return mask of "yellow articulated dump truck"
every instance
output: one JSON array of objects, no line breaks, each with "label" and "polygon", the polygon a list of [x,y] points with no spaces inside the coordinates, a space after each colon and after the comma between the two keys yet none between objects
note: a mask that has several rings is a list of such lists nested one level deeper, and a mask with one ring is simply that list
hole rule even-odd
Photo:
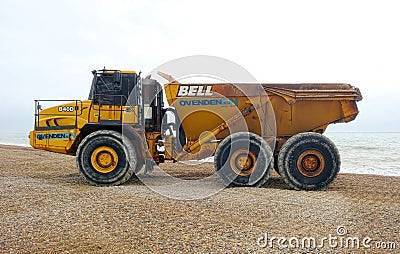
[{"label": "yellow articulated dump truck", "polygon": [[[340,155],[334,144],[323,134],[329,124],[353,121],[358,113],[356,102],[362,99],[360,91],[356,88],[347,84],[232,84],[228,83],[200,84],[183,84],[170,79],[163,87],[154,79],[142,78],[135,71],[109,70],[104,69],[91,72],[94,76],[88,100],[51,101],[47,100],[35,100],[35,128],[30,133],[30,143],[33,148],[76,156],[78,169],[89,183],[98,186],[110,186],[122,184],[142,170],[146,173],[155,165],[169,160],[174,162],[200,159],[213,156],[215,169],[221,178],[230,186],[261,186],[267,181],[272,169],[276,170],[291,188],[299,190],[322,190],[334,180],[340,170]],[[58,104],[44,109],[43,105],[49,103]],[[170,107],[164,108],[164,98],[165,96]]]}]

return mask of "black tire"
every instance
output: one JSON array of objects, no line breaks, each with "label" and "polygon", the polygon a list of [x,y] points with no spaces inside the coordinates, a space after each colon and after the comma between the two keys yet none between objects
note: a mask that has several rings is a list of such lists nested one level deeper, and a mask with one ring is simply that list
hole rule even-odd
[{"label": "black tire", "polygon": [[134,176],[141,171],[143,167],[145,164],[143,160],[138,160],[137,164],[135,168],[135,174]]},{"label": "black tire", "polygon": [[[214,157],[214,165],[220,177],[231,187],[247,186],[256,187],[262,186],[268,179],[274,164],[272,152],[268,144],[262,138],[255,134],[246,132],[241,132],[237,133],[234,133],[223,140],[218,147]],[[243,157],[245,162],[243,166],[240,166],[240,160],[243,165]]]},{"label": "black tire", "polygon": [[[137,162],[137,157],[136,152],[133,146],[130,142],[122,142],[122,135],[118,132],[107,130],[100,130],[90,134],[83,139],[78,148],[76,156],[78,169],[88,182],[93,185],[100,186],[115,186],[124,183],[132,177],[136,168]],[[109,161],[108,168],[99,166],[102,165],[99,160],[101,153],[106,154],[108,153],[108,158],[114,158]],[[100,148],[100,152],[97,153],[97,158],[95,155]],[[93,160],[98,165],[93,165]],[[110,172],[107,171],[111,168]]]},{"label": "black tire", "polygon": [[143,145],[141,139],[135,130],[128,125],[123,125],[122,134],[120,136],[123,144],[129,145],[131,148],[135,149],[136,155],[135,154],[136,160],[136,165],[134,173],[136,173],[132,176],[136,176],[141,170],[145,164],[145,160],[143,157],[142,152],[144,144]]},{"label": "black tire", "polygon": [[329,139],[321,134],[309,132],[310,133],[301,133],[293,136],[286,141],[279,152],[278,161],[278,166],[280,174],[291,188],[298,190],[320,190],[326,188],[336,177],[340,169],[340,155],[334,143]]}]

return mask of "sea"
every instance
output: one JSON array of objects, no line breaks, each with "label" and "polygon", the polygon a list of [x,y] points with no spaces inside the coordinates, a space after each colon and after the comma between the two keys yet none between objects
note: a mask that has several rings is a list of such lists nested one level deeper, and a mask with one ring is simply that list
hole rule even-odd
[{"label": "sea", "polygon": [[[400,176],[400,133],[361,133],[353,132],[349,133],[337,132],[328,132],[324,134],[334,142],[339,150],[341,157],[341,173],[371,174],[393,176]],[[28,133],[10,133],[0,136],[0,144],[23,146],[29,147],[29,142]]]}]

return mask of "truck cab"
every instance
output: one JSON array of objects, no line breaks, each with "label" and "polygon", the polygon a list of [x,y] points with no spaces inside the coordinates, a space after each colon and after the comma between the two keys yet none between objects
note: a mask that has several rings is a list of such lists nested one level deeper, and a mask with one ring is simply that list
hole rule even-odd
[{"label": "truck cab", "polygon": [[[156,149],[157,143],[161,138],[161,126],[163,99],[161,85],[155,80],[141,78],[139,74],[134,71],[101,69],[92,71],[93,78],[89,95],[87,100],[35,100],[35,120],[34,129],[30,133],[30,143],[33,148],[72,155],[77,155],[79,148],[88,136],[100,131],[112,133],[122,142],[122,131],[131,138],[130,142],[135,146],[135,171],[139,170],[146,163],[146,158],[158,160],[160,152]],[[113,164],[118,164],[118,148],[111,149],[115,152],[97,152],[98,156],[91,157],[91,164],[103,155]],[[97,163],[98,172],[104,171],[99,163]],[[106,162],[105,167],[109,167]]]}]

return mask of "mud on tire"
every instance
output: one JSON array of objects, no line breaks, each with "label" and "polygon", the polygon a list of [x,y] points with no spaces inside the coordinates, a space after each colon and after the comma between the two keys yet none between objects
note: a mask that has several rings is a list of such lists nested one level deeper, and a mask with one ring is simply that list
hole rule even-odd
[{"label": "mud on tire", "polygon": [[279,152],[278,163],[279,173],[290,187],[297,190],[319,190],[323,189],[331,183],[336,177],[340,168],[340,155],[337,148],[331,140],[321,134],[309,132],[311,133],[301,133],[293,136],[286,141]]}]

